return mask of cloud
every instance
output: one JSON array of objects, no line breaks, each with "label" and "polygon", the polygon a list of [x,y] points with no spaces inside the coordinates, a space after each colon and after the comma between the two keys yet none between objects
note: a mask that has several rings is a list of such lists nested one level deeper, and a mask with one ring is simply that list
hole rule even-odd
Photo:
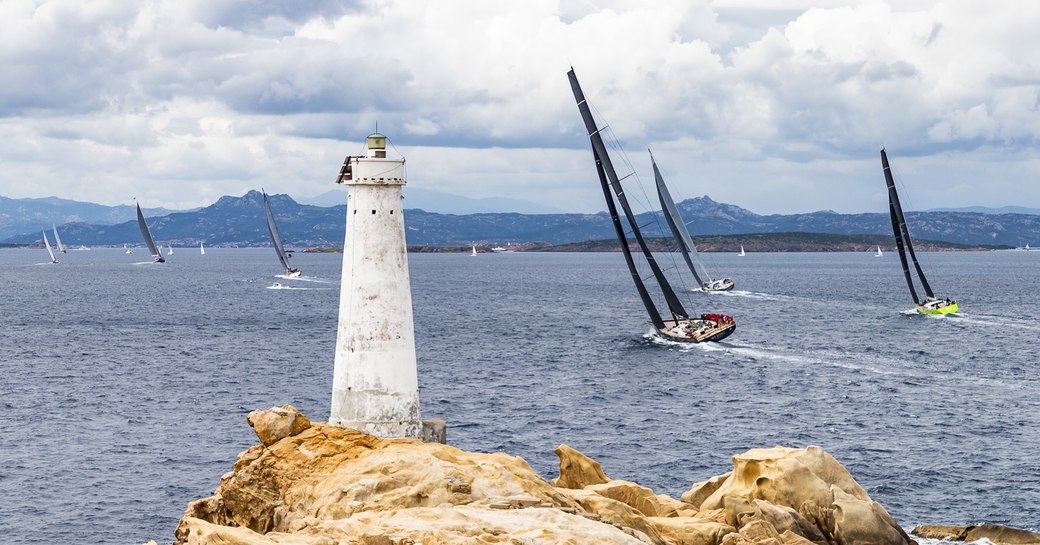
[{"label": "cloud", "polygon": [[[573,65],[596,112],[636,159],[652,144],[681,176],[677,193],[712,196],[764,212],[804,210],[808,206],[855,211],[876,191],[876,150],[886,144],[906,162],[928,164],[952,151],[977,160],[1004,160],[1020,184],[1030,172],[1037,145],[1039,77],[1035,58],[1040,5],[1001,10],[966,0],[892,1],[708,0],[650,5],[634,1],[536,0],[524,2],[323,1],[292,4],[263,0],[200,1],[9,0],[0,4],[0,78],[11,83],[0,88],[0,126],[11,142],[0,154],[0,193],[12,196],[61,196],[110,202],[151,194],[165,206],[196,206],[259,185],[300,195],[321,193],[343,156],[378,126],[400,147],[436,164],[422,178],[476,197],[509,196],[587,211],[601,210],[583,131],[564,74]],[[942,176],[921,173],[926,194],[970,200],[972,196],[945,192]],[[990,171],[965,159],[962,168]],[[1026,189],[1015,200],[1040,198]],[[706,177],[727,183],[701,184]]]}]

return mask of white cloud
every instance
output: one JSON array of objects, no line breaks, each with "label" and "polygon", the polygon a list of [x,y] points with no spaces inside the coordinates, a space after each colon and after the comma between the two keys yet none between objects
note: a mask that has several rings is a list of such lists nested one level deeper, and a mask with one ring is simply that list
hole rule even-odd
[{"label": "white cloud", "polygon": [[[0,76],[6,83],[0,90],[0,127],[8,142],[0,152],[0,194],[14,197],[50,195],[112,203],[138,196],[165,206],[198,206],[255,187],[301,195],[323,193],[342,158],[376,126],[410,154],[411,177],[473,197],[508,196],[586,212],[603,208],[565,72],[573,64],[595,109],[629,149],[637,168],[645,169],[645,147],[658,148],[686,196],[705,194],[761,212],[872,209],[879,182],[876,151],[886,143],[902,163],[936,166],[915,174],[913,182],[934,206],[1040,204],[1040,189],[1034,189],[1040,74],[1032,52],[1039,47],[1040,4],[1018,3],[1011,10],[965,0],[905,1],[707,0],[679,3],[557,1],[420,3],[397,0],[287,4],[265,0],[230,0],[226,2],[11,0],[0,3]],[[948,189],[950,153],[963,171],[988,173],[1016,190],[980,196]]]}]

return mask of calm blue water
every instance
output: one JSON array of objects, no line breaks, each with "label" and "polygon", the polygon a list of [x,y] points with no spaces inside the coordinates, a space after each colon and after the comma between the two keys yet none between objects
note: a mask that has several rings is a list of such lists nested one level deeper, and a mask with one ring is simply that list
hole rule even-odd
[{"label": "calm blue water", "polygon": [[[730,312],[738,320],[738,331],[724,343],[683,348],[648,342],[642,311],[619,254],[410,255],[424,417],[442,417],[449,422],[449,442],[464,449],[520,454],[548,479],[556,475],[555,447],[563,441],[601,461],[607,474],[677,496],[693,483],[729,470],[731,455],[753,447],[822,445],[904,526],[988,522],[1040,528],[1040,369],[1036,355],[1040,251],[924,254],[936,291],[959,300],[963,316],[946,319],[902,314],[911,306],[895,257],[874,258],[870,253],[709,255],[707,259],[736,279],[740,293],[692,295],[697,310]],[[134,264],[142,258],[115,249],[68,253],[57,266],[46,265],[42,250],[0,250],[2,372],[0,376],[0,542],[15,544],[89,541],[116,544],[172,541],[172,532],[188,501],[210,495],[238,453],[257,441],[244,419],[250,410],[291,403],[317,421],[328,418],[341,256],[297,253],[296,262],[314,282],[276,279],[277,263],[271,249],[178,249],[166,265]],[[267,289],[274,280],[296,289]]]}]

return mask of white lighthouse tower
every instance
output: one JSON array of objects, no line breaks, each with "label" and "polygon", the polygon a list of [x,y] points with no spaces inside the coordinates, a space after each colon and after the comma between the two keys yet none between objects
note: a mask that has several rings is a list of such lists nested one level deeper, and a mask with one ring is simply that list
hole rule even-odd
[{"label": "white lighthouse tower", "polygon": [[386,137],[379,133],[368,136],[366,156],[347,156],[337,182],[347,185],[348,191],[339,314],[331,409],[329,424],[352,428],[381,437],[420,437],[423,429],[420,413],[411,298],[403,216],[402,188],[405,183],[404,158],[386,158]]}]

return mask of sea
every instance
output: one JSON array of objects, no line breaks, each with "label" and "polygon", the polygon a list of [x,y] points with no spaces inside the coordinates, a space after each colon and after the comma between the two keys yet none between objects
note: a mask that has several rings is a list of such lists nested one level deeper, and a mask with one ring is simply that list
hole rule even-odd
[{"label": "sea", "polygon": [[[962,311],[947,318],[915,315],[896,256],[874,257],[873,253],[792,253],[704,254],[710,268],[737,281],[733,293],[686,293],[691,310],[731,314],[738,324],[735,334],[719,344],[680,345],[655,340],[620,253],[410,254],[409,259],[423,417],[446,419],[449,443],[465,450],[521,455],[547,480],[559,474],[554,448],[565,443],[598,460],[609,477],[637,482],[677,498],[693,484],[730,470],[732,456],[755,447],[819,445],[845,465],[860,484],[908,530],[919,524],[962,525],[985,522],[1040,529],[1040,302],[1040,251],[920,253],[936,293],[956,299]],[[253,410],[291,403],[316,422],[328,419],[337,321],[341,255],[298,252],[293,259],[303,278],[283,279],[273,249],[177,248],[166,264],[152,264],[143,250],[97,249],[62,253],[54,266],[40,249],[0,249],[0,310],[4,316],[0,355],[0,542],[7,544],[88,542],[106,544],[168,543],[188,502],[211,495],[240,452],[257,442],[245,416]]]}]

